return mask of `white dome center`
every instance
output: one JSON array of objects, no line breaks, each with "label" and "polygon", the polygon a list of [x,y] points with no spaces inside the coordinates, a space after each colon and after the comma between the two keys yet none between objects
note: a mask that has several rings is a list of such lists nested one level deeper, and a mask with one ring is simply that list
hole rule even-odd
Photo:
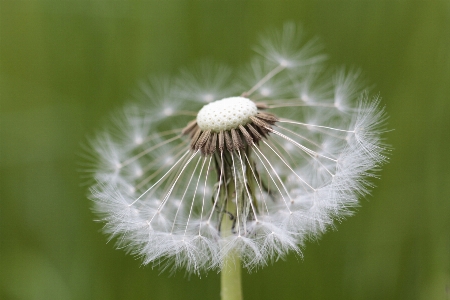
[{"label": "white dome center", "polygon": [[197,123],[201,130],[204,131],[210,130],[214,132],[218,132],[233,129],[231,128],[236,128],[240,125],[245,125],[250,122],[250,117],[257,115],[257,105],[252,101],[243,97],[230,97],[215,101],[206,105],[198,112],[197,119]]}]

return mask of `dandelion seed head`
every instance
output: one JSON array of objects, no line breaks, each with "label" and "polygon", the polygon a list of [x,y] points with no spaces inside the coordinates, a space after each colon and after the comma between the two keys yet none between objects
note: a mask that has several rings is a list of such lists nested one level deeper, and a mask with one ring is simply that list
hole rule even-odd
[{"label": "dandelion seed head", "polygon": [[189,272],[198,273],[221,269],[230,253],[238,254],[245,268],[252,270],[284,257],[289,251],[301,255],[301,248],[307,239],[316,239],[338,221],[350,216],[358,205],[358,199],[370,192],[372,185],[369,181],[386,161],[386,146],[382,137],[386,115],[378,97],[370,98],[358,81],[360,71],[341,69],[331,76],[322,65],[324,57],[316,40],[304,41],[301,28],[288,22],[281,31],[272,31],[262,39],[256,49],[257,55],[234,76],[229,68],[213,63],[202,63],[190,69],[182,69],[175,78],[155,77],[140,85],[139,103],[128,105],[112,118],[112,125],[90,142],[95,158],[91,170],[96,182],[91,188],[94,210],[104,223],[105,233],[117,240],[117,246],[143,259],[144,264],[152,263],[161,268],[185,269]]}]

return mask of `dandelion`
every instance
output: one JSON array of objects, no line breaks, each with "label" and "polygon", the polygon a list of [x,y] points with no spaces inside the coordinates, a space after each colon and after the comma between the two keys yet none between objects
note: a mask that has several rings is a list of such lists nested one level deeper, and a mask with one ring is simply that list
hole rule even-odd
[{"label": "dandelion", "polygon": [[141,101],[129,105],[113,118],[114,127],[100,133],[91,143],[96,155],[94,174],[97,183],[91,187],[94,208],[105,225],[104,231],[117,241],[118,247],[142,258],[145,265],[151,263],[162,268],[183,268],[192,273],[221,269],[240,264],[250,270],[266,265],[292,252],[300,254],[305,240],[316,238],[338,221],[352,214],[352,208],[358,206],[358,198],[368,193],[371,185],[367,180],[386,161],[385,146],[381,137],[386,116],[377,96],[371,99],[358,83],[359,71],[339,70],[335,76],[328,75],[322,65],[325,58],[317,41],[303,42],[301,30],[289,22],[281,31],[270,32],[262,38],[256,50],[257,55],[249,65],[234,73],[224,66],[209,63],[183,70],[175,78],[153,79],[143,84],[137,96]]}]

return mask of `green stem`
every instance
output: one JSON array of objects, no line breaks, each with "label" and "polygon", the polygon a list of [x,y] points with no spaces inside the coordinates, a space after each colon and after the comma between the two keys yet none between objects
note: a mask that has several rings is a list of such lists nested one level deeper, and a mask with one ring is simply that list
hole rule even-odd
[{"label": "green stem", "polygon": [[[226,258],[225,258],[221,272],[221,300],[242,300],[243,298],[242,294],[241,273],[241,264],[239,255],[234,251],[230,251]],[[225,166],[225,173],[226,178],[231,178],[226,187],[226,192],[224,189],[222,196],[223,202],[225,205],[225,210],[233,215],[233,219],[227,214],[223,215],[221,222],[221,236],[226,237],[233,235],[232,229],[236,222],[237,212],[236,201],[233,201],[237,191],[235,184],[233,171],[230,168],[230,166]]]},{"label": "green stem", "polygon": [[230,253],[226,259],[223,268],[221,272],[221,300],[243,300],[242,294],[241,273],[241,267],[240,260],[239,256],[234,253]]}]

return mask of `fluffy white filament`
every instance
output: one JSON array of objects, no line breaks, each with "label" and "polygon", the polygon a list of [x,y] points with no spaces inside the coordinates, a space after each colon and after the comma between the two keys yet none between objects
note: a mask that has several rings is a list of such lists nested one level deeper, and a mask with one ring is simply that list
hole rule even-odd
[{"label": "fluffy white filament", "polygon": [[[352,214],[352,208],[358,205],[358,197],[368,193],[370,184],[365,180],[386,161],[385,148],[381,136],[385,115],[379,104],[378,98],[370,99],[357,83],[357,72],[340,71],[333,77],[322,72],[323,55],[317,54],[318,46],[316,41],[303,43],[299,30],[294,24],[286,24],[281,32],[264,37],[257,48],[258,56],[234,75],[225,67],[202,65],[191,72],[184,70],[174,79],[154,80],[144,85],[137,96],[143,100],[127,106],[122,112],[115,114],[111,128],[100,133],[91,143],[96,154],[93,172],[96,182],[91,188],[91,198],[94,202],[94,209],[104,224],[104,231],[117,241],[117,246],[143,258],[143,264],[151,263],[163,267],[184,268],[190,272],[198,273],[202,271],[221,268],[224,258],[231,251],[238,253],[245,267],[249,269],[265,265],[292,251],[299,253],[305,239],[315,238],[332,226],[334,220],[339,220]],[[256,103],[265,103],[259,108],[265,112],[275,114],[279,119],[274,126],[267,126],[267,137],[248,145],[251,151],[237,149],[229,155],[219,149],[212,155],[204,155],[198,150],[191,150],[189,137],[182,134],[182,129],[197,116],[197,123],[205,130],[229,130],[242,120],[224,119],[221,110],[240,103],[244,105],[242,119],[256,115]],[[231,217],[224,211],[220,197],[231,180],[236,189],[228,198],[238,203],[233,234],[225,236],[220,231],[221,218]],[[197,114],[206,103],[225,97],[235,97],[231,104],[222,102],[221,106],[206,106]],[[225,165],[230,166],[232,177],[226,177]]]}]

